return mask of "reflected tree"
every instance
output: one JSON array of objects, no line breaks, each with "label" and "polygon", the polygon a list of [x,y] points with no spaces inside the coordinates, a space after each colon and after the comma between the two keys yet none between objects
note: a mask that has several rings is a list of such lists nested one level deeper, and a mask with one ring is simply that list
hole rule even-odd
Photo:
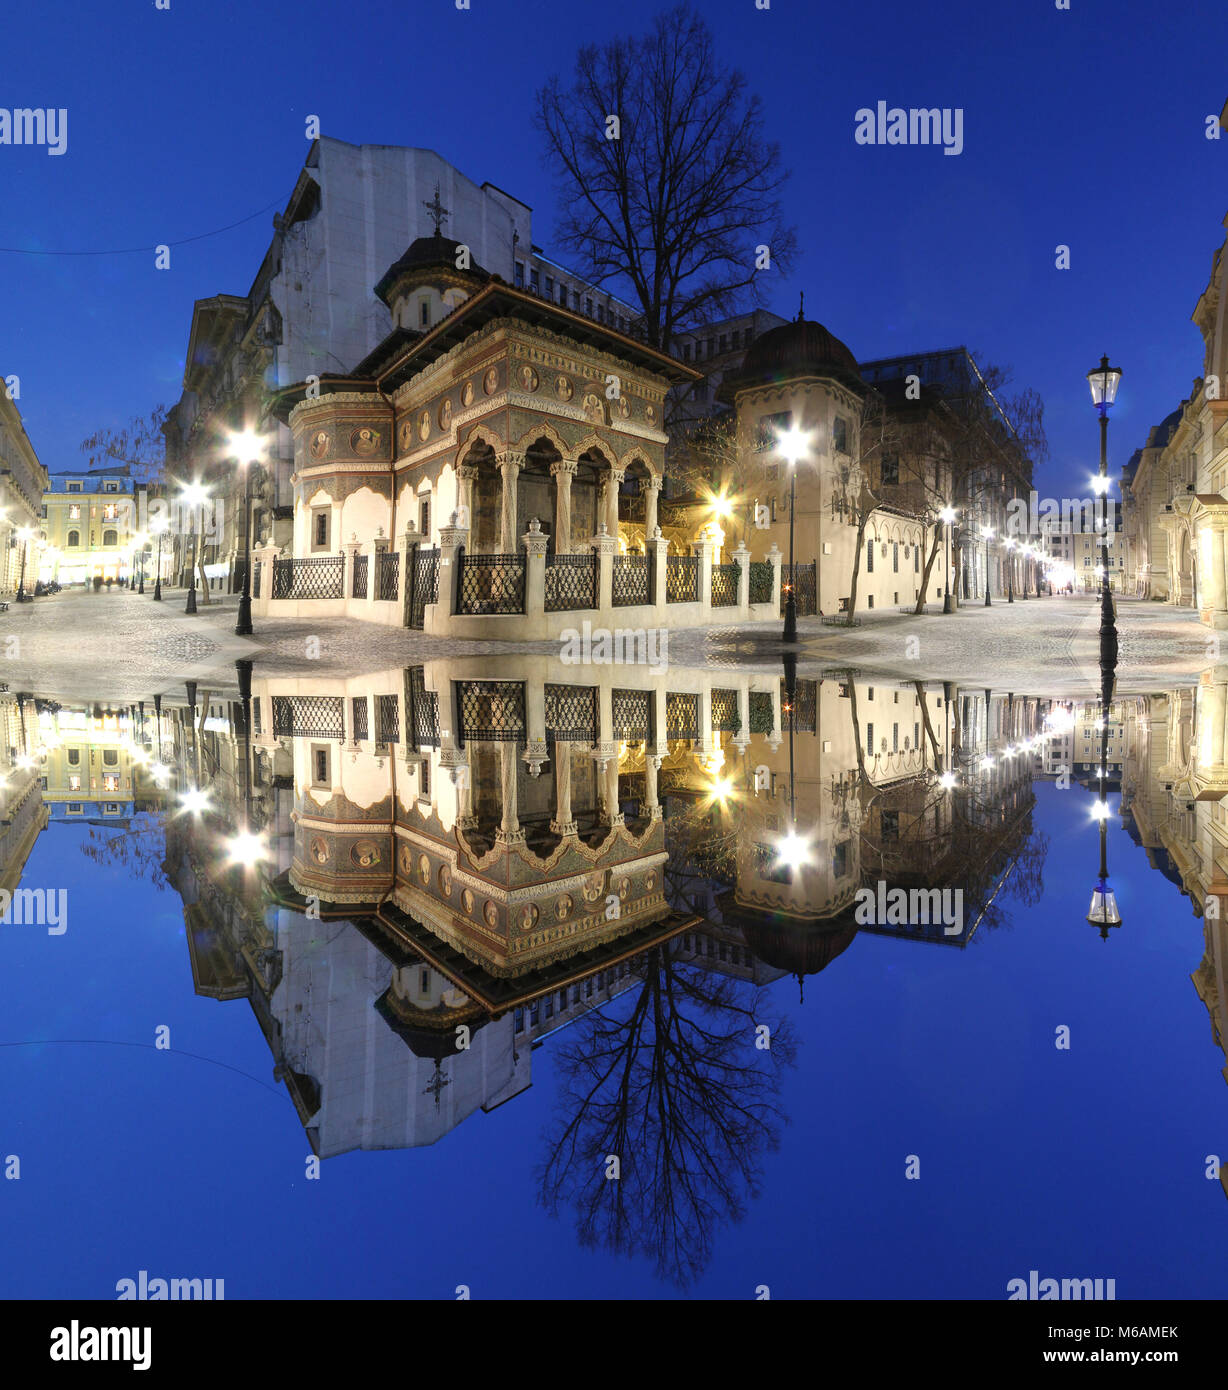
[{"label": "reflected tree", "polygon": [[119,867],[130,877],[147,881],[160,889],[168,885],[165,865],[166,843],[166,820],[162,813],[138,812],[124,827],[89,826],[87,838],[80,844],[81,852],[95,864]]},{"label": "reflected tree", "polygon": [[[678,958],[675,942],[647,951],[638,982],[602,1010],[584,1016],[555,1056],[561,1077],[557,1113],[548,1135],[548,1155],[538,1171],[541,1203],[555,1217],[565,1205],[575,1211],[581,1245],[653,1259],[658,1276],[687,1287],[706,1269],[720,1224],[739,1220],[760,1191],[763,1155],[777,1147],[784,1116],[778,1100],[783,1069],[794,1062],[795,1044],[786,1021],[765,1019],[766,998],[756,987]],[[770,1028],[770,1047],[757,1046],[757,1025]],[[618,1177],[607,1176],[617,1159]]]}]

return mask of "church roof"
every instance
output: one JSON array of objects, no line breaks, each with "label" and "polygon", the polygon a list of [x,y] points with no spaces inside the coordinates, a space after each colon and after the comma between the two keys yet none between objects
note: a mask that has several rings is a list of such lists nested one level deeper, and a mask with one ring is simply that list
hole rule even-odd
[{"label": "church roof", "polygon": [[718,393],[718,399],[732,400],[735,393],[748,387],[805,376],[833,377],[862,395],[867,390],[857,360],[849,347],[818,322],[804,319],[800,310],[798,317],[791,322],[775,327],[756,339],[747,351],[740,369],[726,376]]},{"label": "church roof", "polygon": [[416,238],[397,261],[384,273],[374,290],[375,294],[387,304],[392,290],[398,280],[404,275],[435,270],[446,270],[453,274],[470,275],[481,282],[490,279],[490,273],[472,260],[463,272],[457,265],[458,252],[463,244],[436,232],[433,236]]}]

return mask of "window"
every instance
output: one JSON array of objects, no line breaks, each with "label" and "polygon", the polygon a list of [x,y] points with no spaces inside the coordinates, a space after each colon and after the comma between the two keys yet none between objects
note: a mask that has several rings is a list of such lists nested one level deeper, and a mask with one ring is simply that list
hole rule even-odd
[{"label": "window", "polygon": [[564,284],[560,282],[559,291],[559,303],[564,309],[567,305],[568,287]]},{"label": "window", "polygon": [[740,347],[740,330],[734,330],[732,334],[732,347],[735,351]]},{"label": "window", "polygon": [[585,314],[591,318],[593,314],[593,302],[591,297],[586,297],[584,302],[585,304]]},{"label": "window", "polygon": [[524,288],[524,263],[516,260],[514,270],[514,285],[519,288]]},{"label": "window", "polygon": [[116,529],[106,529],[103,534],[103,539],[102,543],[104,547],[116,547],[118,543],[118,534]]},{"label": "window", "polygon": [[66,546],[72,548],[79,547],[80,543],[80,538],[79,531],[75,530],[69,530],[67,537]]},{"label": "window", "polygon": [[119,789],[119,777],[115,774],[103,775],[103,790],[109,792],[117,792]]},{"label": "window", "polygon": [[48,515],[47,505],[43,503],[40,509],[40,518],[46,519]]},{"label": "window", "polygon": [[119,483],[115,481],[108,480],[104,482],[103,491],[107,493],[115,493],[120,490]]},{"label": "window", "polygon": [[102,513],[103,520],[114,520],[118,519],[118,504],[113,503],[103,504]]},{"label": "window", "polygon": [[82,803],[66,803],[66,813],[70,815],[78,815],[82,814]]},{"label": "window", "polygon": [[554,296],[554,280],[552,276],[545,276],[545,294],[548,299],[553,300]]},{"label": "window", "polygon": [[898,455],[884,455],[882,462],[882,485],[887,486],[894,486],[899,484],[899,466]]},{"label": "window", "polygon": [[892,752],[896,754],[899,750],[899,727],[898,722],[893,723],[892,744]]},{"label": "window", "polygon": [[579,313],[580,307],[580,294],[578,290],[572,290],[572,310]]},{"label": "window", "polygon": [[539,1021],[539,1002],[535,1000],[531,1002],[529,1012],[529,1020],[531,1025],[537,1025]]},{"label": "window", "polygon": [[540,287],[540,277],[538,268],[532,267],[530,270],[530,288],[535,291],[539,291]]},{"label": "window", "polygon": [[315,747],[312,751],[312,762],[314,781],[317,785],[330,785],[329,764],[329,750],[324,747]]},{"label": "window", "polygon": [[893,542],[892,545],[893,572],[898,572],[899,568],[899,546],[898,542]]},{"label": "window", "polygon": [[836,416],[834,420],[832,433],[833,447],[837,452],[848,453],[848,423],[843,417]]},{"label": "window", "polygon": [[424,536],[429,537],[430,533],[430,498],[428,496],[420,499],[419,508],[419,524],[418,531]]},{"label": "window", "polygon": [[848,861],[848,841],[836,845],[833,852],[833,877],[842,877],[847,873]]},{"label": "window", "polygon": [[914,559],[914,571],[920,573],[920,554],[921,548],[919,543],[913,547]]},{"label": "window", "polygon": [[867,573],[872,573],[874,569],[874,543],[872,539],[867,539],[866,544],[866,561]]},{"label": "window", "polygon": [[690,362],[692,353],[691,345],[690,343],[683,344],[682,354],[684,362]]},{"label": "window", "polygon": [[120,803],[108,802],[104,804],[103,811],[105,815],[118,815],[121,811]]},{"label": "window", "polygon": [[117,749],[103,749],[103,764],[107,766],[114,766],[118,764],[119,753]]},{"label": "window", "polygon": [[793,422],[792,411],[785,411],[761,416],[757,422],[755,428],[754,450],[758,453],[769,452],[776,448],[778,435],[789,430]]},{"label": "window", "polygon": [[428,993],[430,985],[430,972],[428,968],[422,968],[420,972],[420,993]]},{"label": "window", "polygon": [[420,326],[424,328],[429,327],[430,323],[430,310],[429,301],[424,299],[420,305]]},{"label": "window", "polygon": [[867,740],[867,754],[872,755],[874,750],[873,746],[874,742],[874,724],[871,722],[867,724],[866,742]]},{"label": "window", "polygon": [[330,513],[326,510],[319,510],[314,513],[313,520],[313,549],[327,549],[329,544],[329,527]]},{"label": "window", "polygon": [[66,491],[71,492],[81,492],[83,489],[83,485],[81,481],[77,480],[78,481],[68,481],[66,484]]},{"label": "window", "polygon": [[77,748],[71,748],[67,750],[67,761],[69,766],[79,766],[81,761],[81,750]]},{"label": "window", "polygon": [[75,792],[81,790],[82,783],[81,776],[76,774],[68,776],[68,789]]},{"label": "window", "polygon": [[82,510],[80,504],[71,504],[68,509],[68,515],[70,520],[81,520]]},{"label": "window", "polygon": [[514,1012],[514,1030],[517,1034],[523,1031],[525,1024],[525,1016],[523,1006],[518,1006]]},{"label": "window", "polygon": [[708,357],[714,356],[715,352],[716,339],[711,337],[706,339],[706,353]]}]

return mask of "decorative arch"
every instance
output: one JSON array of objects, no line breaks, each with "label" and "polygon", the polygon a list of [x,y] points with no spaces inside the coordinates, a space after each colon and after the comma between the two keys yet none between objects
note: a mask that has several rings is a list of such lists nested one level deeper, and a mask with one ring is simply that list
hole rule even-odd
[{"label": "decorative arch", "polygon": [[547,422],[542,421],[535,424],[521,435],[515,442],[512,447],[519,451],[527,453],[539,440],[544,440],[557,451],[560,458],[574,458],[575,455],[553,426]]}]

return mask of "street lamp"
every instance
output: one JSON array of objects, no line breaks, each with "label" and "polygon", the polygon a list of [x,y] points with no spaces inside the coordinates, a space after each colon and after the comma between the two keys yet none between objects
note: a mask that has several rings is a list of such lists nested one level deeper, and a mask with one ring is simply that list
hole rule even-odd
[{"label": "street lamp", "polygon": [[789,528],[789,578],[782,640],[787,643],[797,643],[797,618],[795,592],[794,534],[796,465],[809,451],[810,435],[795,426],[777,436],[777,450],[788,463],[790,479]]},{"label": "street lamp", "polygon": [[195,519],[195,509],[204,505],[208,498],[208,492],[199,484],[191,484],[181,489],[180,502],[189,508],[189,535],[191,542],[192,554],[185,614],[197,614],[196,578],[197,554]]},{"label": "street lamp", "polygon": [[943,610],[944,614],[954,612],[956,607],[952,577],[952,525],[956,517],[956,509],[950,506],[944,506],[939,513],[940,520],[946,525],[946,571]]},{"label": "street lamp", "polygon": [[18,591],[16,595],[16,602],[21,603],[31,601],[31,596],[25,592],[24,585],[29,543],[34,535],[33,527],[21,527],[16,533],[18,539],[22,545],[22,556]]},{"label": "street lamp", "polygon": [[155,586],[153,597],[155,601],[162,601],[161,582],[161,561],[163,536],[168,528],[168,523],[165,517],[158,516],[151,523],[151,529],[156,534],[158,542],[157,551],[157,566]]},{"label": "street lamp", "polygon": [[995,532],[995,528],[984,524],[981,528],[981,534],[985,542],[985,591],[984,606],[991,606],[990,581],[990,566],[989,543]]},{"label": "street lamp", "polygon": [[1107,445],[1108,413],[1115,400],[1122,373],[1120,369],[1110,366],[1108,356],[1102,356],[1099,366],[1087,374],[1093,402],[1099,416],[1100,434],[1100,451],[1098,485],[1101,501],[1101,565],[1104,572],[1101,579],[1101,610],[1100,641],[1102,662],[1110,661],[1115,667],[1117,654],[1117,639],[1108,573],[1108,536],[1107,495],[1109,484],[1107,472]]},{"label": "street lamp", "polygon": [[1013,537],[1009,537],[1003,542],[1007,551],[1006,566],[1008,585],[1008,603],[1014,603],[1013,573],[1014,565],[1014,551],[1017,544]]}]

